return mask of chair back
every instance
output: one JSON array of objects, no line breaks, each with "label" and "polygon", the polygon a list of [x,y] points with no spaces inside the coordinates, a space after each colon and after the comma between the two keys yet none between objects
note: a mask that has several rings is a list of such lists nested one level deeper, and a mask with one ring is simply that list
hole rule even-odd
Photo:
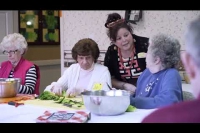
[{"label": "chair back", "polygon": [[191,100],[195,99],[194,95],[190,92],[184,91],[183,92],[183,101]]},{"label": "chair back", "polygon": [[38,94],[40,94],[39,90],[40,84],[40,71],[39,67],[35,64],[34,64],[36,68],[36,73],[37,77],[35,89],[34,94],[40,95]]}]

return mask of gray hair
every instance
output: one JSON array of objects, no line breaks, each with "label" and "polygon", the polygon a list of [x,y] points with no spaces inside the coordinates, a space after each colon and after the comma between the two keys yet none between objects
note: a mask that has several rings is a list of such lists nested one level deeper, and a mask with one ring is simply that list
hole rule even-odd
[{"label": "gray hair", "polygon": [[187,50],[189,54],[190,52],[190,54],[199,68],[200,68],[200,59],[199,61],[200,53],[200,15],[198,18],[194,20],[189,23],[185,34],[185,40],[186,52]]},{"label": "gray hair", "polygon": [[24,53],[27,49],[27,45],[28,46],[27,42],[24,36],[18,33],[11,33],[13,34],[9,34],[3,38],[1,43],[0,44],[0,48],[3,52],[6,48],[14,47],[18,50],[20,51],[24,50]]},{"label": "gray hair", "polygon": [[159,33],[161,34],[159,34],[156,35],[151,38],[150,39],[150,44],[151,42],[150,48],[152,52],[153,57],[159,57],[161,61],[163,67],[166,68],[176,68],[180,60],[180,48],[181,46],[178,40],[168,35]]}]

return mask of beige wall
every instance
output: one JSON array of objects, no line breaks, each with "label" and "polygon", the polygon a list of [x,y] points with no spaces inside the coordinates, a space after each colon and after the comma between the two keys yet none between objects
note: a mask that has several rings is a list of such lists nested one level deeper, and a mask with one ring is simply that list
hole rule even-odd
[{"label": "beige wall", "polygon": [[40,60],[45,60],[60,59],[60,44],[59,46],[57,45],[49,45],[45,46],[28,46],[28,50],[24,57],[29,60],[33,61]]},{"label": "beige wall", "polygon": [[[82,38],[86,37],[90,37],[97,41],[101,50],[106,50],[110,43],[110,41],[106,34],[106,29],[104,26],[108,13],[117,12],[123,16],[124,18],[125,14],[125,10],[121,10],[117,11],[118,10],[110,11],[98,11],[94,10],[96,11],[63,11],[63,17],[62,15],[63,22],[62,26],[63,34],[63,50],[67,50],[72,49],[72,48],[76,41],[77,41]],[[194,11],[190,10],[182,11],[158,11],[154,10],[156,11],[143,11],[143,17],[141,21],[136,24],[138,25],[133,25],[134,29],[134,33],[138,35],[149,37],[159,32],[167,33],[172,35],[179,39],[182,45],[182,49],[184,49],[184,43],[183,36],[185,28],[188,22],[199,15],[200,15],[200,11]]]},{"label": "beige wall", "polygon": [[[62,38],[61,43],[61,73],[63,73],[64,69],[64,62],[68,61],[64,58],[64,50],[71,50],[74,44],[80,39],[87,37],[89,37],[95,40],[99,45],[100,50],[107,50],[108,46],[110,45],[110,41],[106,34],[106,29],[104,26],[108,13],[117,12],[123,16],[124,18],[125,14],[125,10],[103,11],[72,11],[64,10],[62,14],[63,14],[61,18],[61,25],[62,29],[61,34]],[[200,11],[185,10],[183,11],[158,11],[154,10],[156,11],[143,11],[143,17],[141,21],[136,24],[138,25],[133,25],[134,29],[134,33],[141,36],[151,37],[153,35],[158,33],[159,32],[170,34],[175,37],[179,40],[182,46],[181,49],[184,49],[184,42],[183,38],[185,27],[189,21],[196,17],[200,15]]]}]

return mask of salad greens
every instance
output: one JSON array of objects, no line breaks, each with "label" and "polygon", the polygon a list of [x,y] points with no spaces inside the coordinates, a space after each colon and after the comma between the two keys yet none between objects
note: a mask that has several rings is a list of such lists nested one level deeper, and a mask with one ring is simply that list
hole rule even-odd
[{"label": "salad greens", "polygon": [[69,107],[78,107],[78,108],[83,106],[85,104],[81,101],[78,101],[70,99],[65,97],[66,95],[66,91],[62,91],[62,95],[60,96],[55,94],[55,93],[48,91],[44,91],[38,98],[41,100],[53,100],[57,103],[62,104]]}]

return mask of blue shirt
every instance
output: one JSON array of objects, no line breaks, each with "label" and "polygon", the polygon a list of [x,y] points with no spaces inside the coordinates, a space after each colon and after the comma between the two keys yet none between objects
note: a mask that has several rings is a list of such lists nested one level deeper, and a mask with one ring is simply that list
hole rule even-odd
[{"label": "blue shirt", "polygon": [[168,68],[170,69],[165,69],[153,74],[148,70],[150,69],[145,69],[138,79],[137,83],[137,87],[135,95],[130,97],[131,105],[135,106],[136,108],[149,109],[156,108],[176,103],[183,100],[182,91],[182,83],[180,75],[178,71],[174,68]]}]

